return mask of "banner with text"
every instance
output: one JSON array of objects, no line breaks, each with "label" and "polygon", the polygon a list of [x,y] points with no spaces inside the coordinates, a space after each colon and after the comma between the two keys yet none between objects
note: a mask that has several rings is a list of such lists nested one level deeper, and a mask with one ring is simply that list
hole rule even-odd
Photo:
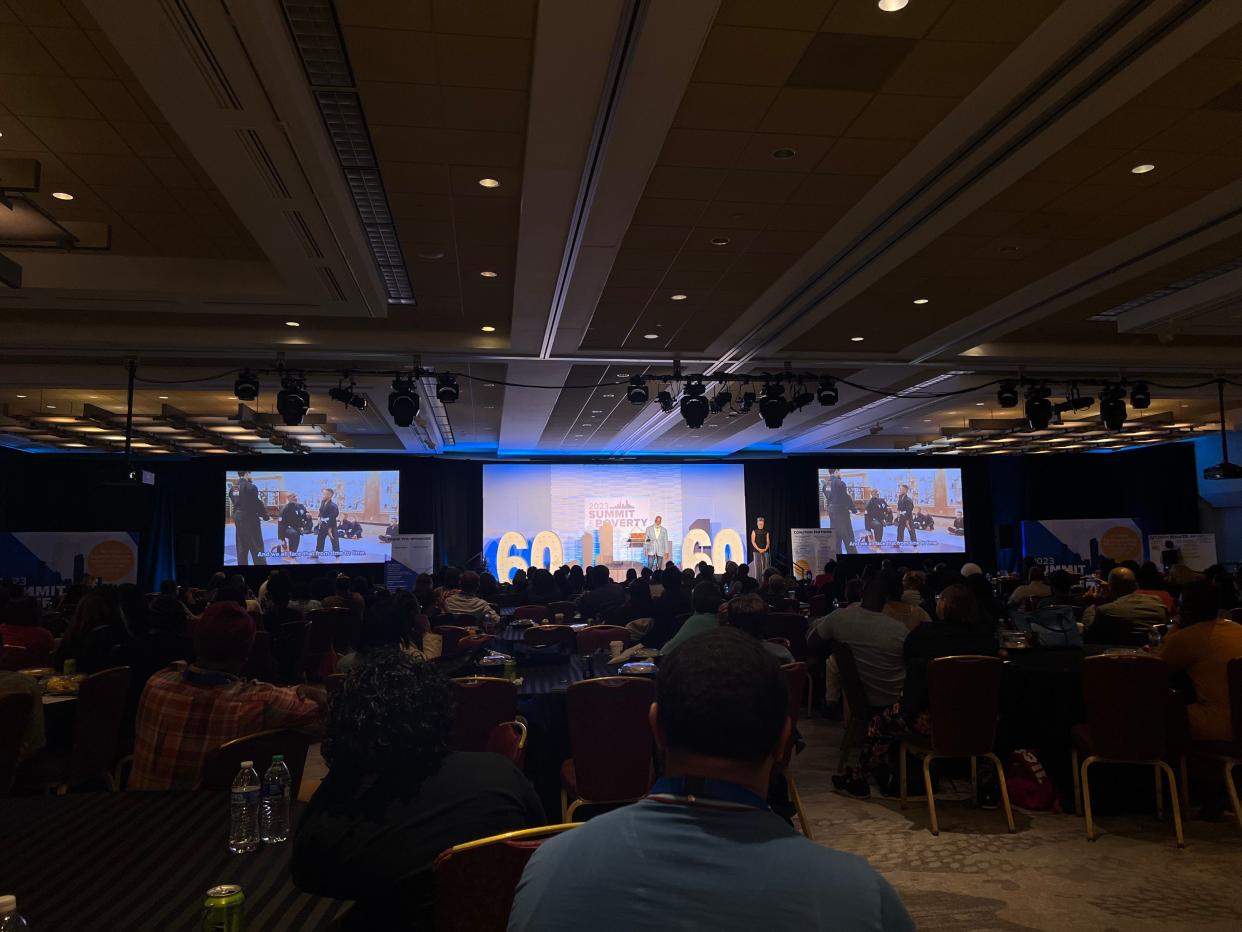
[{"label": "banner with text", "polygon": [[412,590],[418,575],[422,573],[432,573],[434,568],[434,534],[428,533],[415,533],[390,536],[391,548],[391,558],[385,562],[385,586],[390,590]]},{"label": "banner with text", "polygon": [[1079,575],[1098,570],[1101,556],[1117,562],[1128,560],[1143,561],[1143,535],[1133,519],[1112,519],[1073,519],[1021,522],[1023,556],[1031,556],[1048,571],[1060,569]]},{"label": "banner with text", "polygon": [[1163,568],[1162,554],[1168,544],[1172,543],[1172,548],[1178,552],[1176,561],[1195,571],[1201,572],[1217,563],[1216,537],[1213,533],[1200,534],[1152,534],[1148,536],[1148,558],[1158,566]]},{"label": "banner with text", "polygon": [[8,577],[25,586],[29,594],[39,599],[45,606],[54,603],[69,585],[91,576],[106,584],[135,583],[137,578],[137,542],[135,534],[119,532],[26,532],[0,533],[0,577]]},{"label": "banner with text", "polygon": [[791,532],[791,552],[794,571],[796,578],[813,577],[822,571],[823,566],[830,561],[835,560],[837,551],[836,532],[830,528],[793,528]]}]

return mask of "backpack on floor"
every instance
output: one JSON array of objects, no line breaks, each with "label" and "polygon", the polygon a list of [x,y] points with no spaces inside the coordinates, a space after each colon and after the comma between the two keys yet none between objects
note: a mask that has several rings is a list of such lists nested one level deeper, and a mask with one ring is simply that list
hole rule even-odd
[{"label": "backpack on floor", "polygon": [[1006,779],[1009,796],[1013,805],[1031,811],[1051,811],[1057,807],[1057,795],[1050,777],[1036,755],[1031,750],[1019,749],[1011,753],[1006,770]]}]

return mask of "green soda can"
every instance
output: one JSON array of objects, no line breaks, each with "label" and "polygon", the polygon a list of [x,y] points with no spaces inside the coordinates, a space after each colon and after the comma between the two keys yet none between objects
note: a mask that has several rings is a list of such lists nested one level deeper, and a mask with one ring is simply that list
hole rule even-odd
[{"label": "green soda can", "polygon": [[245,932],[244,907],[244,896],[241,886],[234,884],[223,884],[211,887],[206,894],[201,932]]},{"label": "green soda can", "polygon": [[516,679],[517,671],[517,664],[515,658],[507,657],[503,665],[503,678],[511,681]]}]

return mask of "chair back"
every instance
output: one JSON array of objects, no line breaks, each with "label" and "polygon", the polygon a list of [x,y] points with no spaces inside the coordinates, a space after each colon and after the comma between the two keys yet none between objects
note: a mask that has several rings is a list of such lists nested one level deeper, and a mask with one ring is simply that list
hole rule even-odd
[{"label": "chair back", "polygon": [[526,644],[532,646],[557,645],[567,645],[570,651],[575,650],[576,640],[576,633],[570,625],[537,625],[526,630],[523,639]]},{"label": "chair back", "polygon": [[789,649],[799,661],[808,657],[806,638],[808,619],[800,614],[779,612],[766,614],[762,623],[763,637],[784,637],[789,643]]},{"label": "chair back", "polygon": [[801,604],[797,598],[786,598],[782,600],[780,609],[781,613],[800,614]]},{"label": "chair back", "polygon": [[516,608],[512,617],[514,621],[529,620],[540,622],[547,618],[552,617],[547,606],[541,605],[524,605]]},{"label": "chair back", "polygon": [[1242,752],[1242,658],[1236,658],[1228,662],[1227,669],[1227,678],[1230,700],[1231,718],[1234,744],[1238,746],[1238,750]]},{"label": "chair back", "polygon": [[0,797],[6,796],[10,790],[19,761],[21,746],[34,709],[35,697],[28,693],[11,693],[0,696]]},{"label": "chair back", "polygon": [[809,617],[814,619],[822,617],[828,614],[830,605],[828,595],[821,593],[811,597],[809,601]]},{"label": "chair back", "polygon": [[35,658],[34,652],[25,646],[13,644],[14,645],[5,645],[0,653],[0,670],[14,671],[29,667],[42,665],[46,664],[46,656],[41,660]]},{"label": "chair back", "polygon": [[303,621],[281,623],[271,644],[271,652],[276,674],[279,680],[286,683],[302,681],[305,666],[310,626],[309,622]]},{"label": "chair back", "polygon": [[487,634],[479,634],[475,635],[468,635],[459,639],[457,643],[457,653],[472,653],[478,648],[487,644],[496,639],[495,635]]},{"label": "chair back", "polygon": [[349,625],[355,614],[348,608],[323,608],[306,613],[309,626],[300,672],[309,680],[317,681],[323,678],[325,660],[332,651],[338,625]]},{"label": "chair back", "polygon": [[250,653],[241,671],[243,677],[256,679],[269,682],[274,679],[274,666],[271,637],[267,631],[262,629],[256,629]]},{"label": "chair back", "polygon": [[527,738],[527,727],[522,721],[516,721],[498,723],[489,733],[486,745],[486,751],[500,754],[508,759],[521,770],[524,764],[524,755]]},{"label": "chair back", "polygon": [[543,839],[574,827],[577,822],[506,833],[455,846],[441,853],[434,862],[433,875],[436,932],[502,932],[506,929],[517,885],[528,861]]},{"label": "chair back", "polygon": [[930,662],[927,669],[929,709],[932,731],[932,745],[935,753],[953,756],[979,755],[992,752],[995,741],[1000,682],[1003,666],[999,658],[980,655],[960,655],[935,659]]},{"label": "chair back", "polygon": [[594,625],[578,631],[576,635],[577,651],[583,654],[592,653],[598,650],[607,648],[612,641],[621,641],[625,649],[631,645],[632,637],[629,629],[623,626],[611,625]]},{"label": "chair back", "polygon": [[832,655],[836,660],[842,686],[843,695],[848,705],[851,715],[867,716],[871,707],[870,701],[858,670],[852,649],[848,645],[834,640],[832,648]]},{"label": "chair back", "polygon": [[491,731],[500,723],[513,721],[517,714],[517,686],[513,681],[492,677],[462,677],[451,680],[456,709],[452,746],[455,751],[486,751]]},{"label": "chair back", "polygon": [[[804,662],[797,662],[782,665],[788,693],[788,716],[791,721],[791,730],[796,725],[806,691],[809,674],[808,665]],[[786,744],[781,762],[781,766],[787,766],[791,760],[794,749],[794,742],[791,738]]]},{"label": "chair back", "polygon": [[638,798],[646,793],[651,784],[653,739],[647,714],[656,694],[653,680],[619,676],[580,681],[570,686],[566,693],[571,748],[579,797],[587,800],[610,801]]},{"label": "chair back", "polygon": [[324,684],[326,693],[330,697],[338,691],[344,684],[347,675],[343,673],[335,673],[325,677]]},{"label": "chair back", "polygon": [[88,676],[80,683],[77,703],[73,742],[67,779],[63,782],[72,785],[81,783],[94,776],[111,772],[119,757],[121,727],[127,703],[131,670],[127,667],[114,667]]},{"label": "chair back", "polygon": [[563,614],[567,622],[573,618],[578,611],[578,607],[576,603],[572,601],[555,601],[549,603],[547,609],[549,619],[554,619],[557,613]]},{"label": "chair back", "polygon": [[261,779],[274,754],[282,754],[290,771],[292,795],[296,799],[302,780],[311,739],[308,735],[291,729],[278,729],[258,732],[234,739],[209,752],[205,761],[199,789],[207,790],[229,790],[243,761],[251,760]]},{"label": "chair back", "polygon": [[1085,659],[1080,668],[1086,718],[1094,749],[1102,757],[1126,760],[1151,760],[1164,758],[1167,752],[1167,715],[1169,698],[1169,675],[1167,665],[1156,657],[1140,654],[1104,654]]},{"label": "chair back", "polygon": [[457,654],[461,640],[469,635],[469,631],[464,627],[446,624],[437,626],[432,630],[442,638],[441,657],[448,657]]},{"label": "chair back", "polygon": [[442,626],[476,627],[480,625],[480,619],[472,613],[443,613],[435,618],[433,624],[434,629],[438,631]]}]

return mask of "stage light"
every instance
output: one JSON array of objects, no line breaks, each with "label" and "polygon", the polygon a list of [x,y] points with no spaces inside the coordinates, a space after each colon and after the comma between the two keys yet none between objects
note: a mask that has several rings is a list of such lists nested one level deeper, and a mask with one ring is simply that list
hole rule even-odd
[{"label": "stage light", "polygon": [[712,410],[718,413],[726,409],[730,404],[732,400],[732,392],[727,388],[723,388],[714,395],[712,402]]},{"label": "stage light", "polygon": [[450,404],[454,403],[458,400],[460,392],[456,377],[449,373],[445,373],[437,376],[437,385],[436,394],[441,403],[446,404]]},{"label": "stage light", "polygon": [[243,371],[235,381],[233,393],[238,400],[247,402],[256,400],[260,390],[259,378],[249,369]]},{"label": "stage light", "polygon": [[657,402],[663,412],[668,413],[674,409],[674,405],[673,398],[670,392],[666,390],[662,390],[657,395]]},{"label": "stage light", "polygon": [[330,399],[339,402],[348,407],[352,407],[360,411],[365,410],[367,403],[367,399],[356,392],[354,383],[351,381],[348,387],[339,384],[335,387],[330,389],[328,393]]},{"label": "stage light", "polygon": [[753,391],[749,391],[742,394],[739,409],[742,414],[749,413],[756,401],[756,395]]},{"label": "stage light", "polygon": [[649,396],[649,391],[645,382],[641,376],[636,375],[631,377],[626,392],[626,396],[630,403],[637,405],[642,405],[648,402]]},{"label": "stage light", "polygon": [[1106,428],[1111,431],[1116,432],[1121,430],[1127,416],[1124,387],[1110,383],[1105,385],[1099,394],[1101,420]]},{"label": "stage light", "polygon": [[1130,403],[1133,408],[1141,410],[1149,408],[1151,404],[1151,396],[1147,383],[1140,381],[1132,384],[1130,394]]},{"label": "stage light", "polygon": [[392,390],[388,398],[388,411],[394,422],[399,427],[410,427],[418,413],[420,408],[420,398],[415,388],[414,375],[404,376],[397,375],[393,380],[391,386]]},{"label": "stage light", "polygon": [[310,398],[305,386],[304,378],[290,374],[283,376],[281,381],[282,389],[278,394],[276,400],[276,408],[286,426],[297,426],[301,424],[310,406]]},{"label": "stage light", "polygon": [[819,403],[824,406],[831,406],[837,404],[839,397],[839,392],[837,388],[835,380],[826,377],[819,380],[817,392],[817,399]]},{"label": "stage light", "polygon": [[998,388],[997,395],[997,401],[1000,407],[1005,408],[1012,408],[1016,406],[1019,398],[1016,384],[1013,382],[1005,382]]},{"label": "stage light", "polygon": [[773,429],[781,427],[786,416],[789,412],[790,408],[789,402],[783,397],[785,390],[783,385],[778,382],[769,382],[764,385],[759,403],[760,414],[768,428]]},{"label": "stage light", "polygon": [[796,392],[790,403],[792,410],[800,410],[816,399],[816,394],[806,391],[805,386],[800,383]]},{"label": "stage light", "polygon": [[1033,430],[1043,430],[1047,428],[1051,420],[1053,412],[1052,404],[1049,400],[1052,391],[1043,383],[1028,386],[1025,395],[1025,414],[1029,427]]},{"label": "stage light", "polygon": [[709,402],[704,396],[705,388],[700,380],[694,380],[686,384],[680,403],[681,413],[688,427],[692,429],[701,428],[708,415],[710,408]]}]

